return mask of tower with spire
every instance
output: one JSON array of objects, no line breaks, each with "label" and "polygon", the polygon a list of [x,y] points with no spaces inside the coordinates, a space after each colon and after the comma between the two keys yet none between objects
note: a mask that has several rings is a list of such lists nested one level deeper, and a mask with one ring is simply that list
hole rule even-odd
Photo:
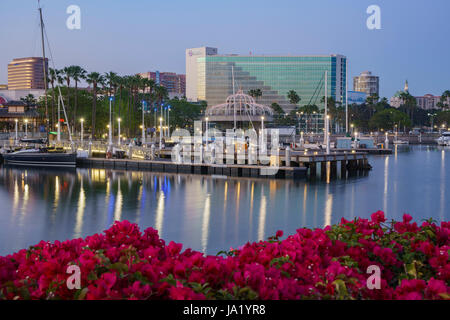
[{"label": "tower with spire", "polygon": [[409,92],[408,80],[405,81],[404,92]]}]

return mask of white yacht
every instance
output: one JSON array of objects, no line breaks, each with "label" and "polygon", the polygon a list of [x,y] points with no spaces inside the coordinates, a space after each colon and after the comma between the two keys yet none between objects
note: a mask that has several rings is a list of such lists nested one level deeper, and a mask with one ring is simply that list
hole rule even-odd
[{"label": "white yacht", "polygon": [[450,131],[446,131],[448,132],[443,132],[441,137],[440,137],[436,140],[438,144],[438,145],[443,146],[450,146]]}]

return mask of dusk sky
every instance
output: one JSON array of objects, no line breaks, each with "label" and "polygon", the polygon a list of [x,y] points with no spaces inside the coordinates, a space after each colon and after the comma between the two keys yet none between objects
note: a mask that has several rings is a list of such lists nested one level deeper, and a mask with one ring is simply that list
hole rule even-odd
[{"label": "dusk sky", "polygon": [[[90,71],[114,71],[122,75],[155,70],[185,73],[185,48],[208,46],[218,47],[219,53],[298,55],[307,55],[340,53],[349,58],[349,89],[353,88],[352,77],[367,69],[380,77],[380,96],[390,97],[398,90],[403,88],[405,79],[409,80],[410,92],[414,95],[423,95],[427,93],[438,95],[450,87],[450,25],[447,20],[450,9],[450,0],[413,1],[409,0],[318,0],[310,1],[288,0],[231,0],[223,1],[201,0],[172,0],[168,1],[138,0],[41,0],[44,18],[56,68],[61,68],[71,64],[79,65]],[[7,84],[7,64],[14,58],[41,55],[37,0],[1,0],[2,24],[0,35],[2,46],[0,53],[0,83]],[[73,3],[81,8],[81,30],[69,30],[66,26],[67,15],[66,8]],[[370,30],[366,27],[367,7],[374,4],[381,8],[381,30]]]}]

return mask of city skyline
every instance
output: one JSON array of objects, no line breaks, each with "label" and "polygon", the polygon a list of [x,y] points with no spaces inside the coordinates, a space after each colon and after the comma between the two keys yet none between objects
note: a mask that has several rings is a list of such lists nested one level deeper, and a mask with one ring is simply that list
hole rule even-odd
[{"label": "city skyline", "polygon": [[[241,54],[268,55],[323,55],[339,53],[349,57],[348,84],[351,89],[352,78],[367,69],[380,77],[380,96],[390,97],[403,87],[404,80],[409,79],[411,94],[418,95],[432,94],[439,95],[450,86],[443,70],[450,70],[450,63],[446,57],[450,45],[444,41],[446,30],[441,24],[450,6],[447,1],[435,1],[431,3],[421,3],[376,1],[381,10],[381,30],[369,30],[366,26],[367,8],[373,1],[344,1],[340,4],[325,0],[320,3],[298,4],[292,1],[282,1],[275,4],[264,1],[248,1],[239,4],[235,1],[220,4],[203,1],[195,1],[188,4],[176,0],[168,4],[139,1],[112,3],[104,1],[61,1],[41,0],[45,22],[56,68],[74,64],[82,66],[90,71],[106,72],[113,71],[123,74],[132,74],[156,70],[162,70],[185,74],[185,48],[205,46],[219,47],[221,52]],[[0,83],[7,84],[7,64],[14,58],[40,56],[39,26],[37,4],[26,0],[1,2],[0,9],[8,13],[4,19],[6,25],[16,25],[14,29],[3,31],[3,42],[9,45],[0,54]],[[70,30],[66,28],[67,6],[77,4],[81,10],[81,30]],[[225,19],[230,12],[237,18],[233,21]],[[433,11],[433,16],[423,15],[428,11]]]}]

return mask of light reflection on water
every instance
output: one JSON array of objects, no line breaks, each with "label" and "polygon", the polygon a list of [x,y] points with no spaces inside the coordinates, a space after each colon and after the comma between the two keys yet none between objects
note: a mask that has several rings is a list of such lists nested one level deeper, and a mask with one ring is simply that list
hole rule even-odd
[{"label": "light reflection on water", "polygon": [[448,212],[450,175],[445,171],[449,164],[449,149],[423,146],[403,146],[396,149],[392,156],[371,156],[369,160],[374,169],[368,174],[357,176],[344,180],[331,178],[328,166],[325,178],[314,181],[297,181],[241,178],[215,179],[208,176],[159,174],[150,172],[137,172],[100,169],[79,169],[71,171],[14,168],[2,167],[0,171],[0,254],[4,255],[37,243],[41,240],[63,240],[98,233],[109,227],[116,220],[127,220],[138,223],[141,228],[155,227],[166,241],[175,241],[203,252],[214,254],[223,249],[240,246],[246,242],[265,239],[281,229],[288,235],[301,227],[321,227],[338,222],[341,218],[368,217],[377,210],[384,210],[388,218],[400,219],[403,213],[408,212],[417,220],[431,217],[438,221],[448,220]]}]

